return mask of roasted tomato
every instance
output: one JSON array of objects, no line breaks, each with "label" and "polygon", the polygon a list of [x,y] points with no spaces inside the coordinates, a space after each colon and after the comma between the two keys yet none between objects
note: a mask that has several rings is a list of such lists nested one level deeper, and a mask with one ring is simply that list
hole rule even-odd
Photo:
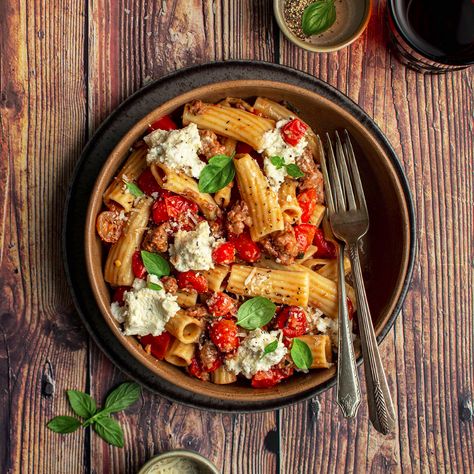
[{"label": "roasted tomato", "polygon": [[123,228],[126,220],[120,218],[118,212],[112,211],[103,211],[98,215],[96,223],[96,228],[98,233],[100,237],[104,242],[111,243],[116,243],[119,239],[122,233]]},{"label": "roasted tomato", "polygon": [[191,270],[179,273],[177,277],[177,282],[180,289],[186,288],[195,290],[199,293],[204,293],[208,291],[208,287],[207,280],[203,275]]},{"label": "roasted tomato", "polygon": [[147,272],[142,260],[141,256],[140,251],[137,251],[133,254],[132,259],[132,270],[136,278],[143,279],[147,274]]},{"label": "roasted tomato", "polygon": [[284,336],[292,338],[305,334],[308,330],[308,324],[306,314],[303,309],[297,306],[286,306],[281,309],[278,314],[276,320],[276,326],[282,330]]},{"label": "roasted tomato", "polygon": [[247,143],[241,142],[237,142],[236,147],[236,154],[248,154],[254,158],[258,162],[259,166],[263,166],[263,160],[261,155],[249,145]]},{"label": "roasted tomato", "polygon": [[157,182],[150,169],[151,168],[147,168],[146,170],[141,173],[137,180],[137,184],[142,191],[146,194],[151,196],[154,193],[161,193],[162,189]]},{"label": "roasted tomato", "polygon": [[153,356],[160,360],[163,360],[171,340],[171,337],[169,333],[165,331],[161,335],[157,336],[150,335],[144,336],[140,338],[140,342],[144,348],[150,344],[150,351]]},{"label": "roasted tomato", "polygon": [[238,329],[235,322],[229,319],[223,319],[213,323],[209,330],[210,337],[212,341],[220,351],[226,353],[231,352],[237,349],[240,342],[238,336]]},{"label": "roasted tomato", "polygon": [[224,316],[228,314],[234,314],[236,310],[236,304],[235,300],[226,294],[221,292],[215,292],[207,301],[207,305],[211,314],[216,317]]},{"label": "roasted tomato", "polygon": [[206,341],[199,350],[199,357],[203,370],[207,372],[212,372],[222,365],[222,360],[216,346],[210,341]]},{"label": "roasted tomato", "polygon": [[297,118],[290,121],[281,128],[281,134],[284,141],[288,144],[292,146],[296,146],[300,140],[305,134],[307,129],[307,125]]},{"label": "roasted tomato", "polygon": [[282,380],[292,375],[294,370],[293,368],[288,368],[284,369],[280,368],[272,368],[267,371],[259,371],[252,377],[251,384],[253,388],[268,388],[273,386],[277,384]]},{"label": "roasted tomato", "polygon": [[193,376],[199,379],[204,381],[208,381],[209,379],[209,374],[203,370],[199,360],[195,357],[194,356],[191,362],[191,363],[187,368],[188,373]]},{"label": "roasted tomato", "polygon": [[121,307],[124,303],[124,293],[130,290],[130,286],[120,286],[116,288],[112,297],[112,302],[117,302]]},{"label": "roasted tomato", "polygon": [[317,251],[314,256],[321,258],[336,258],[336,248],[333,242],[326,240],[323,233],[322,229],[316,229],[313,242],[316,247],[317,247]]},{"label": "roasted tomato", "polygon": [[148,128],[148,132],[152,132],[156,130],[163,130],[168,131],[177,129],[177,125],[169,115],[165,115],[151,124]]},{"label": "roasted tomato", "polygon": [[191,213],[197,216],[198,210],[198,206],[191,201],[181,196],[169,193],[164,194],[163,197],[152,205],[152,215],[153,221],[157,224],[170,220],[178,220],[182,225],[183,230],[187,230],[186,225],[188,219],[186,217]]},{"label": "roasted tomato", "polygon": [[213,261],[217,264],[229,264],[235,261],[235,253],[236,251],[234,243],[230,242],[225,242],[217,247],[212,253]]},{"label": "roasted tomato", "polygon": [[155,201],[153,205],[151,210],[152,216],[153,221],[157,224],[158,224],[169,221],[169,217],[165,200],[157,200],[159,201]]},{"label": "roasted tomato", "polygon": [[238,257],[243,260],[250,263],[255,262],[261,258],[261,253],[260,249],[256,243],[251,239],[250,234],[246,231],[231,240],[235,247],[236,251]]},{"label": "roasted tomato", "polygon": [[314,211],[316,205],[317,193],[314,188],[310,188],[300,193],[297,198],[299,205],[302,210],[301,221],[303,223],[308,223]]},{"label": "roasted tomato", "polygon": [[308,247],[312,244],[316,230],[316,227],[310,224],[301,224],[294,226],[295,235],[298,245],[299,251],[303,253],[307,250]]}]

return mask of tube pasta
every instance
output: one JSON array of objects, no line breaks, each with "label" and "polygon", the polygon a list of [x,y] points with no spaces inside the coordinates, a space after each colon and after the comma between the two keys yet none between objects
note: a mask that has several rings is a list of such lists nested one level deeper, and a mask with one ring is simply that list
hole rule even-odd
[{"label": "tube pasta", "polygon": [[167,331],[183,343],[190,344],[198,341],[204,326],[203,321],[187,316],[183,311],[179,311],[176,315],[168,321],[165,327]]},{"label": "tube pasta", "polygon": [[218,191],[214,194],[214,199],[217,205],[221,208],[225,208],[229,206],[231,198],[232,189],[234,185],[234,181],[231,181],[230,183],[223,188]]},{"label": "tube pasta", "polygon": [[147,226],[150,213],[150,208],[153,201],[150,197],[145,196],[139,200],[135,208],[132,209],[127,223],[118,242],[112,246],[107,257],[104,273],[105,280],[113,286],[131,286],[134,280],[134,275],[132,269],[132,258],[134,253],[140,246],[145,231]]},{"label": "tube pasta", "polygon": [[211,291],[218,292],[220,291],[224,280],[229,272],[229,267],[224,265],[217,265],[212,269],[200,273],[206,278],[209,290]]},{"label": "tube pasta", "polygon": [[233,138],[229,137],[226,137],[223,142],[224,147],[225,149],[224,154],[228,156],[232,156],[235,153],[237,142],[238,141]]},{"label": "tube pasta", "polygon": [[313,359],[312,363],[311,368],[316,368],[320,369],[332,367],[332,357],[331,340],[328,335],[304,335],[296,338],[306,343],[311,351]]},{"label": "tube pasta", "polygon": [[188,292],[189,291],[178,290],[176,294],[177,300],[178,305],[183,308],[188,308],[196,305],[198,293],[196,291],[192,291]]},{"label": "tube pasta", "polygon": [[284,221],[293,224],[297,222],[300,218],[302,214],[302,210],[297,200],[296,195],[296,190],[298,183],[296,180],[290,180],[286,179],[282,184],[279,190],[278,199]]},{"label": "tube pasta", "polygon": [[321,223],[323,219],[325,214],[326,208],[324,205],[320,204],[316,204],[312,214],[311,215],[309,221],[309,223],[318,227]]},{"label": "tube pasta", "polygon": [[[325,277],[334,281],[338,280],[337,258],[332,260],[326,260],[323,266],[315,271]],[[344,257],[344,272],[346,276],[351,271],[350,261],[348,257]]]},{"label": "tube pasta", "polygon": [[183,113],[183,124],[195,123],[200,129],[207,129],[225,137],[233,138],[248,144],[257,150],[263,149],[263,136],[265,132],[272,130],[275,126],[275,121],[261,117],[244,110],[225,106],[202,103],[199,112],[194,113],[192,104],[186,104]]},{"label": "tube pasta", "polygon": [[234,374],[228,371],[224,366],[219,366],[215,371],[211,373],[211,379],[213,383],[221,385],[233,383],[237,380],[237,376]]},{"label": "tube pasta", "polygon": [[309,260],[311,260],[311,258],[317,251],[317,247],[313,245],[310,245],[306,250],[302,258],[300,259],[298,259],[298,263],[301,263],[305,265],[306,266],[308,266],[306,262]]},{"label": "tube pasta", "polygon": [[191,364],[192,359],[194,355],[196,345],[193,343],[190,344],[184,343],[177,339],[175,339],[168,349],[165,355],[165,360],[170,363],[176,366],[186,367]]},{"label": "tube pasta", "polygon": [[303,272],[296,272],[270,269],[234,264],[231,269],[227,286],[227,290],[233,293],[248,296],[263,296],[277,303],[292,305],[307,306],[309,299],[309,279],[307,274]]},{"label": "tube pasta", "polygon": [[116,177],[104,192],[103,199],[106,206],[110,207],[113,202],[117,203],[123,207],[126,213],[132,209],[135,198],[128,190],[125,183],[133,181],[138,178],[147,166],[146,161],[147,147],[141,147],[131,153],[126,162]]},{"label": "tube pasta", "polygon": [[252,219],[252,224],[250,227],[250,233],[252,240],[257,241],[267,235],[276,231],[280,231],[284,229],[284,221],[282,211],[278,203],[277,196],[268,184],[266,178],[260,169],[256,161],[248,154],[238,155],[234,160],[236,171],[237,181],[241,196],[246,203],[249,209],[249,214]]},{"label": "tube pasta", "polygon": [[189,199],[197,204],[207,219],[214,220],[220,211],[216,203],[210,194],[202,193],[199,191],[197,182],[193,178],[181,173],[177,173],[164,164],[155,161],[150,167],[152,174],[162,188],[183,196]]}]

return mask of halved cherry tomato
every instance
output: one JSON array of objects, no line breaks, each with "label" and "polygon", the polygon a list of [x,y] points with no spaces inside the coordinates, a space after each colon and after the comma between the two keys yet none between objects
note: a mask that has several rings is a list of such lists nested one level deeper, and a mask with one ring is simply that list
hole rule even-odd
[{"label": "halved cherry tomato", "polygon": [[148,132],[152,132],[156,130],[164,130],[166,131],[173,130],[177,129],[177,125],[169,115],[165,115],[151,124],[148,128]]},{"label": "halved cherry tomato", "polygon": [[293,368],[284,369],[276,367],[277,368],[272,368],[267,371],[260,371],[255,374],[252,378],[251,384],[253,388],[268,388],[273,386],[277,384],[286,378],[292,375],[294,370]]},{"label": "halved cherry tomato", "polygon": [[166,203],[168,215],[172,217],[176,218],[189,211],[193,213],[193,214],[197,214],[199,208],[197,204],[189,200],[184,197],[177,195],[172,194],[164,198]]},{"label": "halved cherry tomato", "polygon": [[154,223],[158,224],[169,221],[169,217],[165,200],[161,200],[155,201],[153,205],[151,210],[152,216]]},{"label": "halved cherry tomato", "polygon": [[146,170],[141,173],[137,180],[137,184],[142,191],[146,194],[151,196],[154,193],[160,193],[162,189],[157,182],[150,169],[151,168],[147,168]]},{"label": "halved cherry tomato", "polygon": [[145,347],[150,344],[150,351],[153,356],[160,360],[163,360],[166,353],[171,340],[171,337],[169,333],[165,331],[159,336],[148,335],[140,338],[140,342],[144,348]]},{"label": "halved cherry tomato", "polygon": [[235,314],[237,308],[235,300],[226,294],[221,292],[215,292],[207,301],[207,305],[210,312],[214,317],[225,316],[228,314]]},{"label": "halved cherry tomato", "polygon": [[297,200],[299,205],[302,210],[301,221],[303,223],[308,223],[314,211],[316,203],[317,193],[315,189],[311,188],[302,192],[297,196]]},{"label": "halved cherry tomato", "polygon": [[261,258],[261,252],[257,244],[252,240],[248,231],[245,231],[236,237],[231,239],[231,241],[234,245],[239,258],[247,262],[255,262]]},{"label": "halved cherry tomato", "polygon": [[305,334],[308,330],[308,324],[306,314],[303,309],[297,306],[285,306],[278,314],[276,320],[276,326],[282,330],[284,336],[293,338]]},{"label": "halved cherry tomato", "polygon": [[310,224],[302,224],[296,225],[294,227],[295,236],[298,244],[299,251],[304,253],[311,244],[312,244],[316,230],[316,227]]},{"label": "halved cherry tomato", "polygon": [[209,379],[209,374],[205,371],[203,369],[201,365],[199,360],[195,357],[191,360],[191,363],[187,368],[188,373],[193,376],[199,379],[204,381],[208,381]]},{"label": "halved cherry tomato", "polygon": [[217,247],[212,253],[213,261],[217,264],[227,264],[231,263],[235,261],[235,253],[236,251],[234,243],[230,242],[225,242]]},{"label": "halved cherry tomato", "polygon": [[204,293],[208,291],[208,287],[207,280],[204,276],[197,273],[195,271],[189,270],[189,271],[178,273],[177,279],[178,287],[182,289],[185,288],[191,289],[195,289],[199,293]]},{"label": "halved cherry tomato", "polygon": [[123,228],[126,220],[119,218],[119,213],[111,211],[103,211],[98,215],[96,223],[96,228],[98,233],[100,237],[104,242],[111,243],[116,243],[119,239],[122,233]]},{"label": "halved cherry tomato", "polygon": [[125,292],[129,291],[131,287],[127,286],[120,286],[116,288],[112,297],[112,302],[117,302],[121,307],[124,303],[124,296]]},{"label": "halved cherry tomato", "polygon": [[284,141],[288,144],[292,146],[296,146],[300,140],[305,134],[308,127],[305,123],[298,119],[293,119],[281,128],[281,134]]},{"label": "halved cherry tomato", "polygon": [[316,229],[313,242],[316,247],[317,247],[317,251],[314,256],[321,258],[336,258],[336,248],[333,242],[326,240],[323,233],[322,229]]},{"label": "halved cherry tomato", "polygon": [[144,279],[147,274],[147,272],[142,260],[141,256],[140,251],[137,251],[133,254],[132,259],[132,270],[133,272],[135,277],[140,279]]},{"label": "halved cherry tomato", "polygon": [[231,352],[238,348],[240,342],[238,336],[238,329],[235,322],[229,319],[222,319],[212,324],[209,330],[209,334],[212,341],[217,347],[220,351],[226,353]]}]

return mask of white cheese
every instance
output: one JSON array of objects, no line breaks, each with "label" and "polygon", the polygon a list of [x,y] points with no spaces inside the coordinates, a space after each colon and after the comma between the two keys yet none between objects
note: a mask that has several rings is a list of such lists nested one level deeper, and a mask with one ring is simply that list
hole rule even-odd
[{"label": "white cheese", "polygon": [[147,155],[147,163],[149,165],[156,161],[163,163],[175,171],[179,171],[195,178],[199,178],[201,171],[205,167],[205,163],[199,159],[198,153],[201,147],[201,141],[196,124],[192,123],[187,126],[178,130],[164,131],[166,130],[157,130],[146,136],[143,140],[149,145],[150,149]]},{"label": "white cheese", "polygon": [[123,323],[125,318],[124,316],[125,310],[125,308],[121,306],[118,302],[112,302],[111,305],[111,312],[115,320],[119,323]]},{"label": "white cheese", "polygon": [[[243,374],[246,378],[250,378],[259,371],[266,371],[276,364],[280,362],[287,352],[287,349],[281,340],[281,332],[277,331],[267,332],[261,329],[257,329],[250,332],[240,345],[235,356],[225,361],[226,367],[229,371],[235,374]],[[278,345],[275,351],[267,354],[263,354],[266,346],[276,340],[278,340]]]},{"label": "white cheese", "polygon": [[211,234],[209,225],[207,221],[201,221],[193,231],[185,231],[179,230],[175,235],[174,244],[170,245],[170,261],[178,271],[183,272],[190,270],[208,270],[214,268],[212,256],[212,252],[217,243],[215,239]]}]

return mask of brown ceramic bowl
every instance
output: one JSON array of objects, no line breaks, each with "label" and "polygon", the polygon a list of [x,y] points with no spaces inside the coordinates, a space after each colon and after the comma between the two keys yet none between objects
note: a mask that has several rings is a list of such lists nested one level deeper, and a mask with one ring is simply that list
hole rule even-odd
[{"label": "brown ceramic bowl", "polygon": [[127,155],[131,146],[146,132],[147,126],[161,116],[175,112],[186,103],[197,98],[212,102],[217,101],[227,96],[249,98],[259,95],[280,101],[285,100],[299,110],[299,114],[318,133],[344,128],[351,134],[365,187],[371,222],[370,229],[364,242],[365,260],[365,274],[369,301],[377,334],[381,333],[392,317],[406,287],[406,281],[409,277],[413,243],[411,239],[410,212],[405,190],[395,163],[381,146],[374,133],[345,109],[322,96],[308,90],[284,83],[256,80],[240,80],[216,83],[189,91],[163,104],[144,117],[126,133],[113,150],[97,178],[86,216],[85,237],[85,253],[88,274],[96,301],[108,325],[125,349],[141,364],[158,377],[191,393],[203,395],[211,400],[230,401],[254,404],[256,400],[262,401],[262,407],[278,404],[278,399],[300,399],[302,394],[311,393],[334,377],[336,369],[313,370],[307,375],[299,374],[270,389],[254,389],[245,384],[217,385],[192,378],[181,369],[157,360],[146,353],[134,337],[125,337],[110,312],[110,291],[103,277],[104,249],[95,230],[96,217],[102,208],[102,195]]}]

